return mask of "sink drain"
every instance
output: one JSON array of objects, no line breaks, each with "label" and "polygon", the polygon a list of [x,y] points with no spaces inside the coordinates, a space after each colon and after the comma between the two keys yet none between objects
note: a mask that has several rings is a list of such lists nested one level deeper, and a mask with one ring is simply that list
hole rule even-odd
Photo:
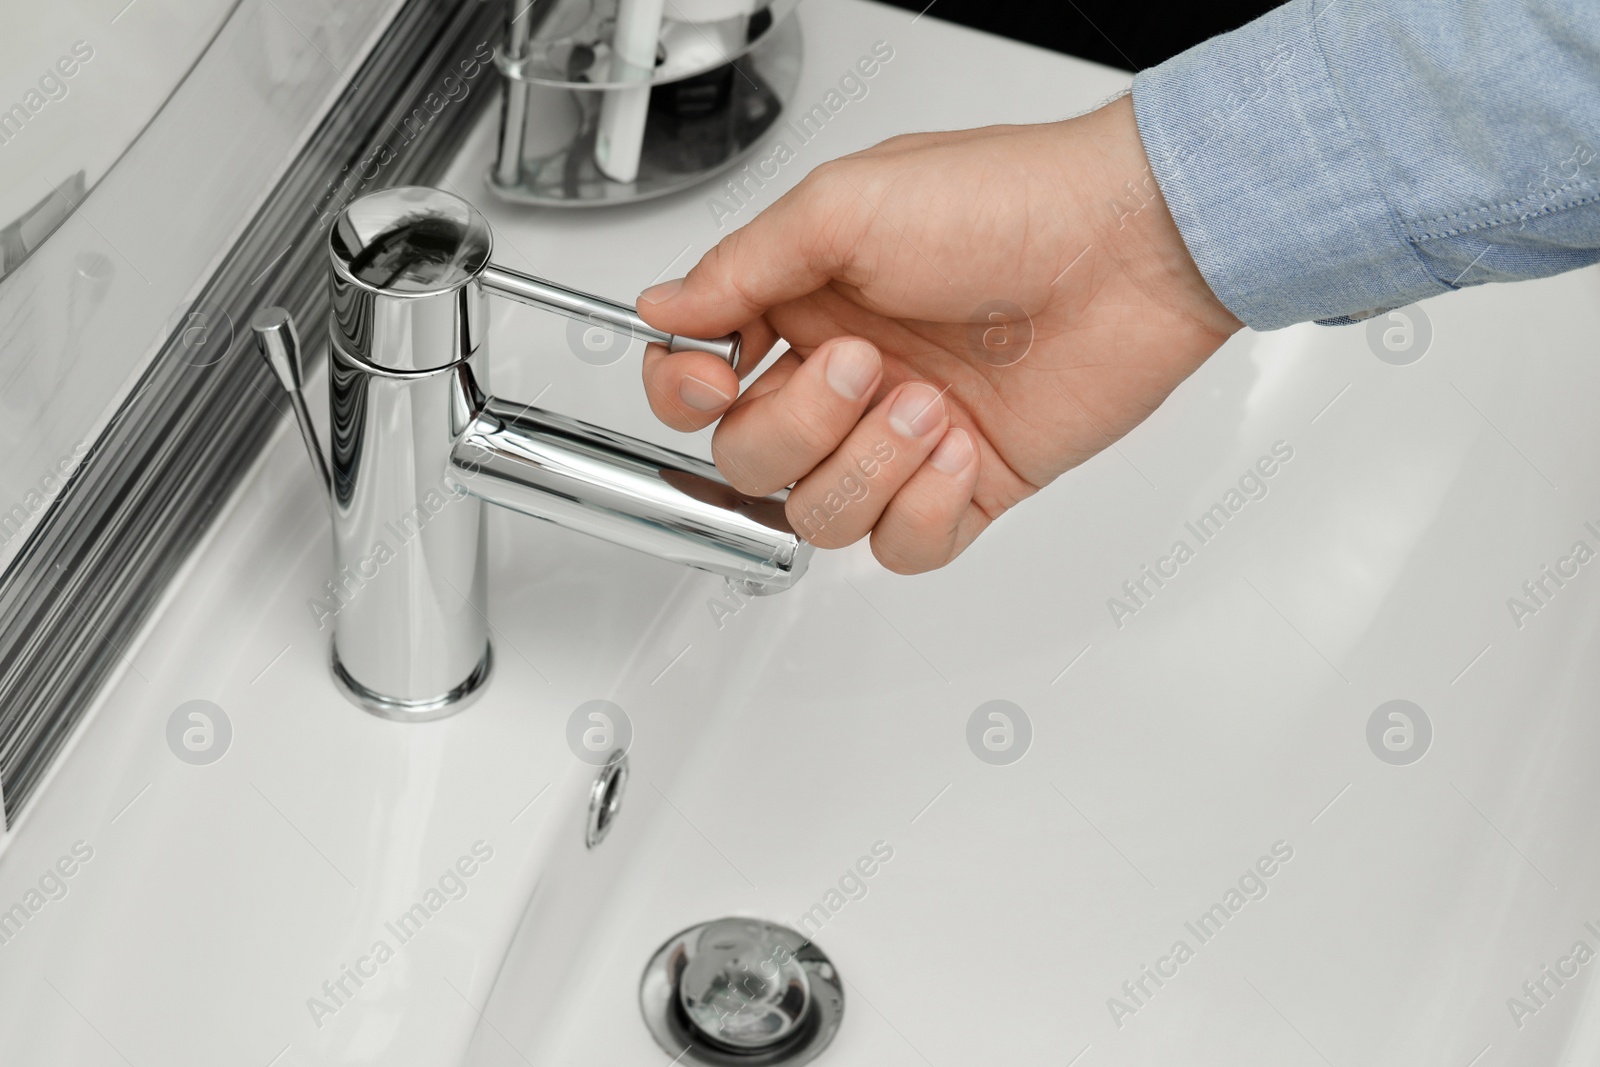
[{"label": "sink drain", "polygon": [[791,928],[749,918],[727,918],[690,927],[671,938],[654,954],[641,979],[640,1000],[645,1021],[657,1043],[671,1056],[720,1067],[807,1063],[824,1049],[836,1033],[843,1011],[842,980],[826,955]]}]

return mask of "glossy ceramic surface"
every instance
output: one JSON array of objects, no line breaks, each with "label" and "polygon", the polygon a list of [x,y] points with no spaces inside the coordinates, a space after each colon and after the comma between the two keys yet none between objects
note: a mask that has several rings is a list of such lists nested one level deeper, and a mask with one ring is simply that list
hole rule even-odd
[{"label": "glossy ceramic surface", "polygon": [[[1516,1066],[1600,1060],[1593,957],[1600,948],[1600,862],[1588,847],[1600,794],[1600,579],[1591,574],[1600,539],[1600,276],[1592,273],[1453,295],[1372,326],[1237,337],[1142,427],[998,524],[951,568],[922,578],[890,576],[861,547],[818,556],[804,582],[780,598],[746,599],[709,577],[510,515],[491,514],[490,617],[499,656],[494,681],[470,712],[435,724],[392,724],[351,709],[332,688],[310,599],[326,579],[328,518],[294,428],[287,424],[139,646],[118,650],[124,673],[0,856],[0,904],[41,903],[0,948],[0,1049],[7,1064],[560,1065],[667,1064],[637,1013],[640,970],[667,936],[726,914],[769,918],[813,935],[845,977],[846,1019],[818,1064]],[[894,52],[867,86],[741,203],[726,188],[584,217],[520,214],[481,195],[495,131],[481,128],[451,178],[486,213],[507,264],[617,294],[672,276],[814,164],[907,128],[1044,120],[1091,107],[1123,82],[1112,72],[851,0],[815,0],[800,12],[812,48],[799,99],[822,98],[881,40]],[[704,455],[707,444],[654,426],[637,385],[637,356],[523,308],[500,306],[491,325],[497,387],[573,416]],[[590,783],[625,732],[633,768],[625,807],[601,846],[583,846]]]}]

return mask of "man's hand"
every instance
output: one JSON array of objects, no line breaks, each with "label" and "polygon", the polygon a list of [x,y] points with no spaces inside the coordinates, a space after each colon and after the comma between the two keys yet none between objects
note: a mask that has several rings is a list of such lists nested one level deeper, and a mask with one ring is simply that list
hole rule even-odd
[{"label": "man's hand", "polygon": [[[652,409],[668,425],[687,432],[721,419],[712,444],[717,466],[739,491],[760,496],[793,484],[786,511],[794,530],[819,547],[843,547],[870,533],[873,553],[889,569],[907,574],[944,566],[1004,511],[1124,435],[1242,325],[1212,294],[1181,239],[1149,170],[1128,96],[1087,115],[1060,123],[903,136],[819,167],[785,196],[710,251],[686,278],[656,286],[641,295],[639,311],[655,327],[696,337],[742,331],[744,374],[782,337],[790,348],[740,396],[738,374],[711,354],[648,350],[642,373]],[[979,307],[997,301],[1019,306],[1028,318],[1005,327],[1010,347],[974,344]]]}]

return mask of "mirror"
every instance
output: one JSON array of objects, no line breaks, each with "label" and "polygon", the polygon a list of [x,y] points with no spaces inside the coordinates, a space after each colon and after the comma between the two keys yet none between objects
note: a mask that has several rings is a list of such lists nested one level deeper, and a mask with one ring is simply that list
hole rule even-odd
[{"label": "mirror", "polygon": [[33,3],[8,5],[0,46],[0,280],[15,271],[73,211],[162,108],[228,18],[240,0],[37,0]]}]

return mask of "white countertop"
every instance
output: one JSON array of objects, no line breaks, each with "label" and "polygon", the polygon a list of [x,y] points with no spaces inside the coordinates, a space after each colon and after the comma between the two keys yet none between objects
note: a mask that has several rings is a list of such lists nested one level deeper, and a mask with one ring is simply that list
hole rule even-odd
[{"label": "white countertop", "polygon": [[[1597,799],[1596,580],[1577,580],[1521,631],[1506,622],[1504,600],[1600,517],[1596,274],[1588,273],[1431,301],[1433,352],[1408,368],[1377,361],[1359,329],[1300,328],[1234,340],[1144,426],[1000,523],[950,569],[910,580],[878,570],[863,546],[820,557],[798,589],[715,620],[720,582],[504,513],[490,525],[496,678],[480,704],[439,724],[394,725],[347,706],[328,680],[326,639],[306,605],[329,569],[328,523],[294,430],[285,424],[136,647],[112,650],[124,667],[0,855],[0,910],[21,899],[80,841],[65,888],[0,949],[0,1059],[9,1065],[664,1064],[630,1000],[648,954],[680,925],[733,912],[795,920],[880,839],[895,850],[863,896],[838,909],[819,938],[849,981],[844,1029],[820,1064],[1311,1064],[1502,1065],[1595,1058],[1591,980],[1512,1028],[1503,1002],[1600,918],[1600,864],[1585,846]],[[803,107],[881,39],[896,57],[766,191],[767,200],[821,161],[907,130],[1047,120],[1090,108],[1127,76],[858,0],[809,0]],[[705,191],[598,214],[517,212],[490,202],[479,185],[493,130],[482,127],[448,180],[492,219],[505,263],[623,298],[686,267],[721,234]],[[704,455],[705,441],[654,426],[637,385],[637,355],[600,369],[568,354],[564,324],[519,307],[495,311],[495,390]],[[635,777],[615,834],[593,853],[581,847],[584,794],[593,773],[562,741],[571,709],[604,696],[633,716]],[[1294,449],[1270,488],[1120,629],[1105,603],[1280,440]],[[1119,1027],[1106,1006],[1278,841],[1294,851],[1229,925]],[[1393,696],[1419,701],[1433,717],[1436,750],[1409,768],[1382,764],[1365,745],[1367,716]],[[1027,758],[1006,768],[980,764],[963,741],[971,710],[998,697],[1028,708],[1036,735]],[[180,762],[165,739],[173,709],[197,698],[223,707],[234,730],[226,755],[208,766]],[[419,902],[439,905],[404,943],[390,925]],[[358,965],[373,976],[338,1002],[324,988]]]}]

